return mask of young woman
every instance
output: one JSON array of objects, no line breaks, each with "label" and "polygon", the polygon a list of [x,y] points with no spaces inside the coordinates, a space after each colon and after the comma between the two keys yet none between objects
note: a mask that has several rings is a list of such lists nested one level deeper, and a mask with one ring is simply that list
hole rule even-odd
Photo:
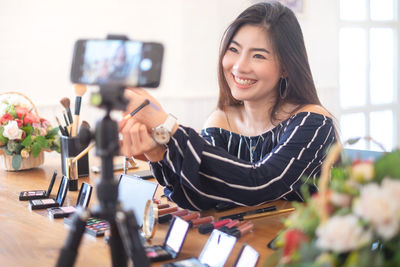
[{"label": "young woman", "polygon": [[[335,140],[334,124],[329,112],[322,107],[318,98],[309,66],[301,29],[293,12],[278,2],[255,4],[244,11],[227,29],[221,42],[219,61],[219,79],[220,93],[217,110],[209,117],[200,136],[195,130],[177,124],[175,118],[164,111],[155,99],[141,89],[128,89],[125,94],[130,100],[128,111],[136,107],[146,98],[157,104],[159,108],[149,106],[128,121],[121,124],[121,131],[123,135],[122,150],[126,156],[145,154],[159,183],[165,187],[167,196],[182,207],[199,210],[213,208],[218,202],[229,202],[238,205],[255,205],[280,199],[301,200],[300,188],[304,181],[314,181],[319,175],[326,151]],[[310,189],[316,191],[316,185]]]}]

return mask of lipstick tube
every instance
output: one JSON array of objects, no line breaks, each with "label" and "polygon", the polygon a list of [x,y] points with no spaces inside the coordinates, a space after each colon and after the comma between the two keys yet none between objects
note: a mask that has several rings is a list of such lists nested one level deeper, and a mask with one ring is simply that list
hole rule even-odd
[{"label": "lipstick tube", "polygon": [[190,213],[184,216],[181,216],[182,219],[188,222],[194,219],[196,219],[200,217],[200,213],[198,212],[193,212],[191,213]]},{"label": "lipstick tube", "polygon": [[197,227],[204,224],[209,223],[213,223],[214,221],[214,217],[212,216],[206,216],[208,217],[204,217],[196,219],[189,221],[189,226],[190,228]]}]

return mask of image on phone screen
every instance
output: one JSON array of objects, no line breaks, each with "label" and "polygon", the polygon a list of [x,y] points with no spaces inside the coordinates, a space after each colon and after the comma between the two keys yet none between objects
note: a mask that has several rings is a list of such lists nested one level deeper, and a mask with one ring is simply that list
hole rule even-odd
[{"label": "image on phone screen", "polygon": [[76,83],[100,85],[119,86],[143,86],[154,87],[158,86],[160,78],[163,49],[162,45],[158,43],[145,43],[138,41],[88,39],[90,40],[78,40],[75,45],[74,51],[74,55],[71,72],[71,80]]}]

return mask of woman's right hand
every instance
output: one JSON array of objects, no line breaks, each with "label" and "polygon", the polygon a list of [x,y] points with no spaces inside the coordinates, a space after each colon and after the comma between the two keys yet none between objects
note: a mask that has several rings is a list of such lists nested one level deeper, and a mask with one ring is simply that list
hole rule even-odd
[{"label": "woman's right hand", "polygon": [[135,119],[145,125],[150,129],[154,128],[163,123],[166,119],[168,115],[163,109],[160,104],[156,99],[143,89],[139,88],[129,88],[125,90],[124,95],[129,101],[124,115],[131,113],[135,109],[143,103],[146,99],[150,101],[150,104],[145,107],[133,116]]},{"label": "woman's right hand", "polygon": [[120,131],[123,137],[121,144],[121,150],[123,154],[127,157],[135,156],[144,154],[148,160],[153,162],[162,160],[164,156],[166,149],[165,147],[158,144],[154,141],[151,135],[148,130],[148,127],[140,122],[135,118],[131,118],[121,127]]}]

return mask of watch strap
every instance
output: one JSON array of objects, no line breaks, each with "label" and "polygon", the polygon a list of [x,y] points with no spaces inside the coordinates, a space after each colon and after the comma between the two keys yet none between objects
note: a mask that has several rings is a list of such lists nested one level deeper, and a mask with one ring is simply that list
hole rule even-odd
[{"label": "watch strap", "polygon": [[171,114],[168,114],[168,116],[164,123],[163,122],[163,127],[169,131],[167,132],[170,132],[171,133],[176,122],[177,122],[177,118]]}]

